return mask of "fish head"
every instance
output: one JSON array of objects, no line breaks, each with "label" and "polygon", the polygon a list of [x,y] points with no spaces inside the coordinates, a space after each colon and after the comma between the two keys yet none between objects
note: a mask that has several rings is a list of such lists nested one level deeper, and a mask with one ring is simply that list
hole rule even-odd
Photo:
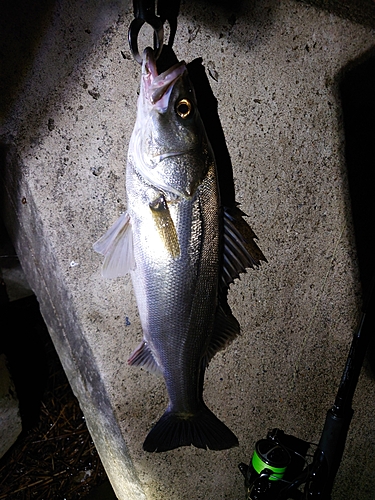
[{"label": "fish head", "polygon": [[189,199],[193,197],[194,193],[205,177],[213,157],[199,112],[194,90],[189,78],[185,63],[181,61],[162,73],[158,74],[152,50],[146,48],[143,59],[141,89],[138,103],[137,120],[132,139],[133,143],[130,148],[134,167],[153,186],[174,197]]}]

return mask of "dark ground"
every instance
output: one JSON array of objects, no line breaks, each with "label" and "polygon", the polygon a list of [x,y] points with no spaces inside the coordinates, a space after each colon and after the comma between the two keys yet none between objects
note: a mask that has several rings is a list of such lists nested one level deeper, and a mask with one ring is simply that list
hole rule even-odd
[{"label": "dark ground", "polygon": [[20,403],[20,412],[22,420],[23,430],[17,441],[0,460],[0,499],[16,500],[21,499],[64,499],[69,500],[82,499],[93,500],[97,498],[103,500],[116,499],[89,433],[77,400],[70,387],[39,310],[36,298],[32,296],[8,302],[5,286],[2,281],[1,288],[1,327],[0,352],[5,353]]}]

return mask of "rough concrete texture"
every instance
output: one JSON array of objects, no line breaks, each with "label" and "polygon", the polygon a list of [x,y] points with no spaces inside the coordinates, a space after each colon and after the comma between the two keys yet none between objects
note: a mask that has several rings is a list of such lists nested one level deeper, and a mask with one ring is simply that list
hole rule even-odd
[{"label": "rough concrete texture", "polygon": [[[237,468],[238,462],[250,460],[255,441],[265,436],[268,429],[276,426],[307,440],[318,441],[326,412],[333,402],[361,302],[344,157],[342,118],[337,86],[344,67],[366,53],[374,43],[374,18],[362,10],[361,2],[308,2],[265,0],[233,3],[236,12],[209,2],[182,2],[174,51],[187,62],[199,56],[214,78],[210,78],[233,165],[237,198],[259,238],[259,244],[269,262],[258,271],[250,272],[233,286],[228,299],[242,327],[242,336],[213,360],[206,374],[205,397],[207,404],[238,435],[240,447],[219,453],[186,448],[162,454],[147,454],[142,451],[143,438],[167,405],[163,381],[145,372],[128,367],[125,361],[141,338],[141,327],[129,278],[105,281],[100,276],[101,257],[93,252],[92,245],[125,208],[125,157],[135,117],[140,68],[132,59],[127,48],[127,28],[133,16],[131,7],[122,1],[66,2],[46,2],[30,23],[27,16],[5,18],[8,27],[11,21],[35,30],[19,38],[8,36],[3,43],[17,47],[20,65],[9,72],[11,94],[5,102],[2,135],[5,156],[3,214],[29,282],[39,300],[43,314],[73,389],[78,397],[94,440],[119,499],[244,499],[243,479]],[[334,500],[375,498],[375,404],[373,380],[363,371],[354,400],[355,413],[333,496]]]},{"label": "rough concrete texture", "polygon": [[3,354],[0,354],[0,459],[14,443],[22,430],[22,425],[19,410],[19,404],[13,381],[12,381],[7,367],[6,358]]}]

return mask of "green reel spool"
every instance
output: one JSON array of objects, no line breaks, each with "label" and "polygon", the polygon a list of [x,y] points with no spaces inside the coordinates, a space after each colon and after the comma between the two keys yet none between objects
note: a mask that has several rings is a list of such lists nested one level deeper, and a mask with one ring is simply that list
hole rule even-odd
[{"label": "green reel spool", "polygon": [[256,473],[260,474],[265,469],[269,469],[272,473],[269,478],[270,481],[277,481],[283,478],[287,467],[290,462],[290,456],[287,450],[280,445],[267,439],[264,439],[257,442],[252,459],[251,463]]}]

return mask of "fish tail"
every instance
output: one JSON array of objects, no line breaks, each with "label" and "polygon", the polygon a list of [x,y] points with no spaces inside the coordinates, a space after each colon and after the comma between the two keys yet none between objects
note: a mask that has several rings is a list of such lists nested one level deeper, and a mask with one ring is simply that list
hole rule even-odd
[{"label": "fish tail", "polygon": [[199,448],[214,450],[219,450],[228,449],[238,445],[238,439],[230,429],[221,421],[203,404],[201,409],[192,415],[177,413],[168,409],[148,434],[143,445],[144,450],[150,452],[161,452],[171,450],[179,447],[192,445]]}]

